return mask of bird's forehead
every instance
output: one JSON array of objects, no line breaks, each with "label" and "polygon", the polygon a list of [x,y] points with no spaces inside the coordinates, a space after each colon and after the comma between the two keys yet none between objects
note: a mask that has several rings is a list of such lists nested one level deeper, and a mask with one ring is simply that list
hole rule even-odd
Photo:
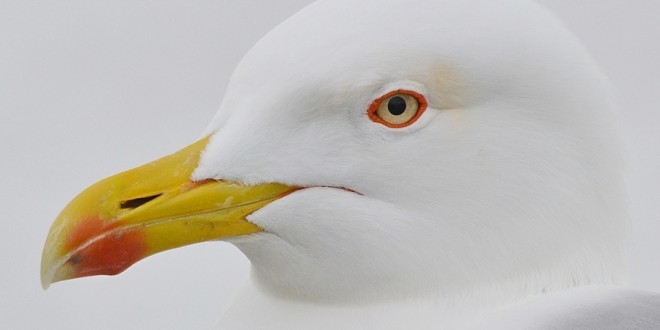
[{"label": "bird's forehead", "polygon": [[[311,5],[284,22],[259,41],[243,59],[232,77],[221,108],[209,131],[220,129],[233,112],[255,111],[294,96],[300,101],[309,101],[315,98],[343,96],[349,97],[376,90],[393,81],[408,80],[444,87],[457,84],[454,78],[465,81],[473,78],[476,83],[487,84],[486,78],[502,76],[509,65],[493,65],[499,61],[515,62],[515,56],[509,56],[523,37],[521,26],[527,31],[543,24],[543,20],[534,19],[535,15],[543,17],[543,11],[529,1],[519,0],[464,0],[412,1],[394,0],[372,1],[322,0]],[[469,77],[469,73],[478,73],[478,77]]]},{"label": "bird's forehead", "polygon": [[[453,0],[419,1],[386,0],[382,1],[320,1],[306,8],[277,27],[260,41],[255,46],[245,57],[235,74],[234,81],[249,82],[259,85],[291,79],[289,86],[303,79],[328,77],[337,78],[348,73],[376,73],[383,74],[421,70],[430,58],[436,60],[443,57],[448,60],[461,57],[464,50],[472,51],[480,46],[478,40],[505,28],[503,18],[512,14],[500,15],[495,11],[483,15],[476,12],[467,4],[471,2],[488,3],[480,0],[457,1]],[[489,25],[499,26],[499,29],[483,28]],[[513,1],[501,0],[494,2],[507,3]],[[502,44],[508,40],[499,38]]]}]

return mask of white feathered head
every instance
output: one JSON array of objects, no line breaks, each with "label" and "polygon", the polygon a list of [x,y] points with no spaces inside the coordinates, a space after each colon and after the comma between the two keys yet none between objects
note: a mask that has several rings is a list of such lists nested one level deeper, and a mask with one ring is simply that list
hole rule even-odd
[{"label": "white feathered head", "polygon": [[517,0],[397,0],[371,1],[325,0],[311,5],[275,28],[247,54],[236,70],[219,111],[202,140],[172,156],[102,181],[74,199],[53,226],[44,254],[44,283],[80,276],[118,273],[143,257],[170,248],[213,239],[231,240],[252,260],[254,278],[266,290],[287,296],[332,301],[434,296],[485,286],[507,286],[518,292],[535,292],[588,283],[616,283],[622,280],[622,239],[625,232],[621,164],[610,89],[596,66],[581,45],[552,15],[532,2]]}]

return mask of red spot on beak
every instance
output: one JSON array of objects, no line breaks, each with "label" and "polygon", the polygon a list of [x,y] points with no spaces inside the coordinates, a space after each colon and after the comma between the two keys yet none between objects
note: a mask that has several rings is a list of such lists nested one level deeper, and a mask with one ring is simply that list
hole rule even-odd
[{"label": "red spot on beak", "polygon": [[68,250],[73,250],[79,247],[86,242],[93,238],[118,226],[117,222],[103,220],[97,217],[88,217],[79,222],[72,230],[66,242],[65,247]]},{"label": "red spot on beak", "polygon": [[82,277],[96,275],[117,275],[138,261],[146,257],[147,248],[145,240],[145,233],[140,227],[135,228],[120,229],[118,223],[90,217],[83,220],[73,228],[65,246],[68,250],[76,250],[84,244],[88,244],[74,254],[67,262],[74,267],[75,271],[74,277]]}]

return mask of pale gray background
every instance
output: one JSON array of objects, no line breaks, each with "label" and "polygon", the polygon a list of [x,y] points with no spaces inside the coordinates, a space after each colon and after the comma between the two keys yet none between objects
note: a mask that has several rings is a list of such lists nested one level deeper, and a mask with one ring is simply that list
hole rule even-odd
[{"label": "pale gray background", "polygon": [[[250,270],[248,260],[237,250],[226,243],[205,243],[172,251],[143,260],[118,277],[94,277],[56,284],[44,293],[39,284],[39,268],[42,245],[49,226],[64,205],[82,189],[100,178],[165,155],[197,139],[215,112],[234,66],[255,41],[287,16],[312,1],[304,0],[270,1],[239,0],[221,1],[162,0],[142,1],[106,0],[70,0],[50,1],[0,0],[0,217],[0,329],[206,329],[229,304]],[[660,292],[660,231],[658,202],[660,198],[660,135],[658,131],[660,98],[660,2],[654,0],[543,0],[578,34],[613,81],[619,94],[628,148],[632,216],[635,222],[632,285]]]}]

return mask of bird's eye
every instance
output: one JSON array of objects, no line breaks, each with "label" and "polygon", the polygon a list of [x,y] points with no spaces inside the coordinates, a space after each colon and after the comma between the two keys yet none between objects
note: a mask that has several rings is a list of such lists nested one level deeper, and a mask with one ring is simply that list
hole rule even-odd
[{"label": "bird's eye", "polygon": [[373,102],[370,107],[368,113],[372,121],[379,123],[392,128],[400,128],[408,126],[415,122],[422,114],[426,108],[427,103],[423,95],[412,91],[404,90],[397,90],[389,93],[382,96]]}]

